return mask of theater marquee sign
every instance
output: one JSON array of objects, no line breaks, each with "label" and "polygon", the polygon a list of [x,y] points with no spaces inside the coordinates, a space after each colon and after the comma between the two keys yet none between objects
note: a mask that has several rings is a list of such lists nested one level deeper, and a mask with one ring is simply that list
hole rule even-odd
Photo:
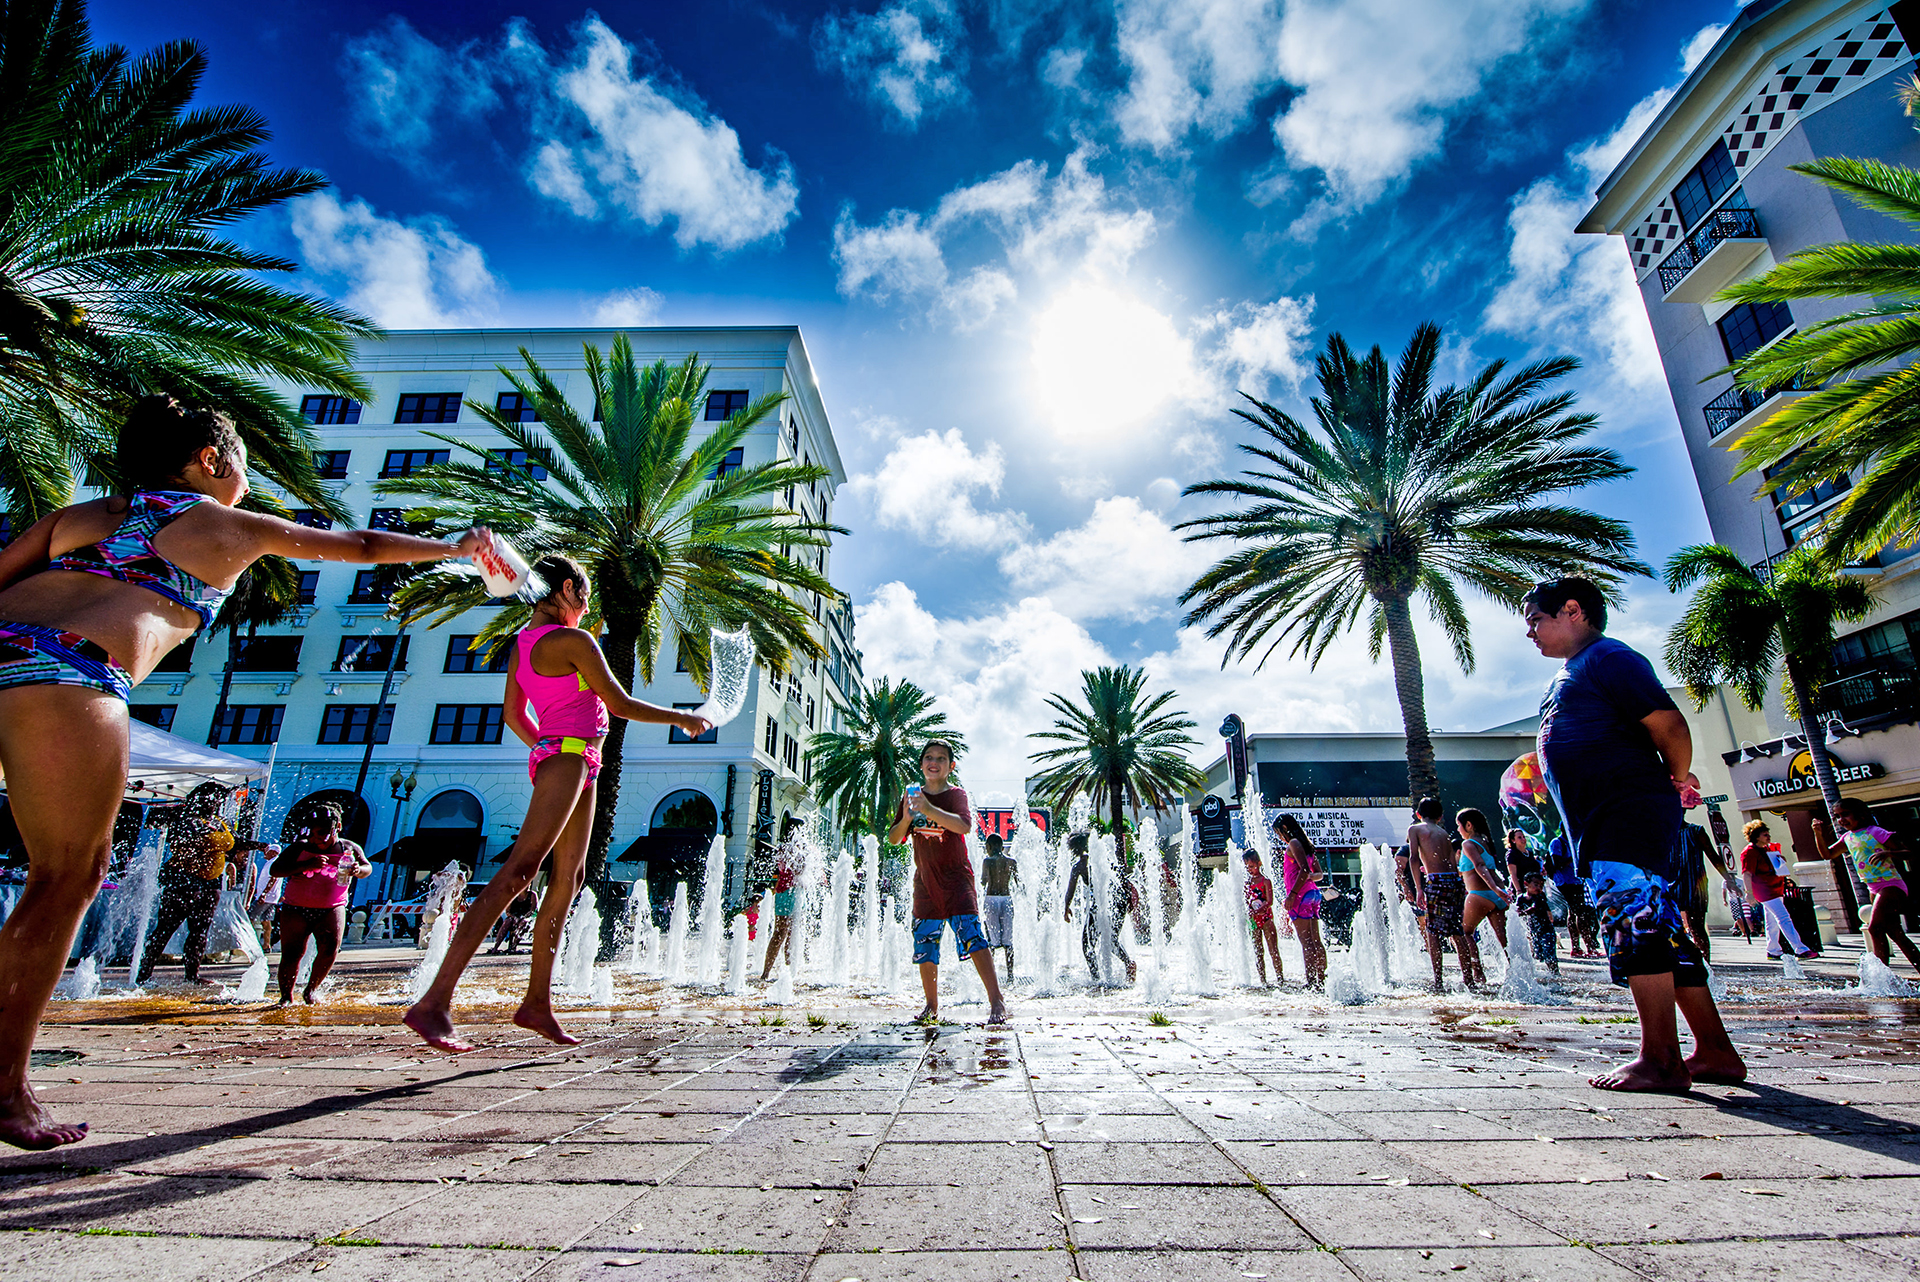
[{"label": "theater marquee sign", "polygon": [[[1756,778],[1753,782],[1755,794],[1760,799],[1771,799],[1819,789],[1819,784],[1815,776],[1812,755],[1809,750],[1801,750],[1789,761],[1785,778]],[[1843,785],[1881,777],[1887,772],[1877,761],[1851,764],[1832,760],[1836,783]]]}]

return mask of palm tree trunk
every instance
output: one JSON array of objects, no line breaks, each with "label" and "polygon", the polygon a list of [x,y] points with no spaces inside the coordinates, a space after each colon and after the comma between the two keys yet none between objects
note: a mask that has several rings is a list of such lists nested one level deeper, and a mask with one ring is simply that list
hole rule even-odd
[{"label": "palm tree trunk", "polygon": [[1405,598],[1389,598],[1380,602],[1387,621],[1386,633],[1405,735],[1410,800],[1416,803],[1423,797],[1439,797],[1440,789],[1424,702],[1424,682],[1417,639],[1412,625],[1409,604]]},{"label": "palm tree trunk", "polygon": [[[1832,825],[1841,800],[1831,758],[1826,745],[1824,727],[1814,706],[1811,686],[1798,659],[1788,653],[1784,663],[1799,715],[1802,736],[1806,739],[1816,781],[1827,811],[1828,831],[1836,832]],[[1819,857],[1829,861],[1849,931],[1858,930],[1859,908],[1845,859],[1831,859],[1823,849]]]},{"label": "palm tree trunk", "polygon": [[[602,765],[597,784],[596,805],[586,863],[586,880],[589,885],[599,885],[604,881],[623,774],[622,750],[628,722],[625,718],[613,717],[602,747]],[[603,648],[611,673],[624,689],[632,690],[636,667],[636,646],[640,630],[621,619],[608,618],[606,644]]]}]

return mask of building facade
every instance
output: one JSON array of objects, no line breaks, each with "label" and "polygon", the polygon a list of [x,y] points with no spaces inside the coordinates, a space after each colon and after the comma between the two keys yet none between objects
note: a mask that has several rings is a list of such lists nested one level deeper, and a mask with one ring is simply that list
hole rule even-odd
[{"label": "building facade", "polygon": [[[1849,156],[1920,168],[1920,138],[1895,93],[1913,74],[1920,45],[1920,4],[1913,0],[1761,0],[1744,8],[1604,182],[1579,230],[1622,237],[1641,290],[1714,539],[1763,571],[1802,538],[1818,537],[1819,522],[1858,477],[1836,477],[1809,493],[1791,496],[1753,476],[1734,479],[1740,459],[1731,443],[1805,391],[1782,389],[1763,395],[1737,389],[1725,367],[1749,353],[1824,320],[1873,304],[1868,296],[1779,304],[1727,304],[1718,293],[1805,248],[1835,242],[1912,242],[1907,225],[1870,211],[1789,167],[1821,157]],[[1834,655],[1834,677],[1817,692],[1828,743],[1846,769],[1842,792],[1870,802],[1884,825],[1920,838],[1920,725],[1916,725],[1915,643],[1920,637],[1920,559],[1913,548],[1889,548],[1848,570],[1868,580],[1878,599],[1875,614],[1843,635]],[[1764,725],[1741,725],[1724,757],[1739,820],[1767,812],[1785,819],[1809,874],[1815,869],[1810,823],[1819,796],[1797,765],[1808,748],[1775,694]],[[1837,886],[1824,889],[1837,918],[1846,909]]]},{"label": "building facade", "polygon": [[[241,645],[222,724],[213,725],[229,651],[227,636],[202,636],[134,690],[132,714],[183,737],[275,763],[263,813],[269,833],[300,798],[340,789],[349,800],[374,741],[352,826],[363,828],[368,852],[392,855],[362,887],[361,898],[410,894],[428,871],[458,857],[483,883],[509,851],[531,794],[524,747],[502,725],[505,655],[492,664],[467,645],[488,621],[489,609],[470,610],[445,626],[397,631],[377,580],[362,566],[300,562],[302,605],[285,624],[261,628]],[[861,677],[846,603],[809,599],[827,657],[782,676],[757,663],[746,707],[735,720],[695,742],[664,726],[634,723],[626,735],[620,801],[608,871],[617,881],[649,880],[657,899],[681,879],[694,880],[716,831],[726,839],[729,899],[741,895],[755,839],[812,804],[803,752],[812,733],[837,722],[837,707]],[[519,398],[499,368],[520,369],[522,346],[552,375],[583,417],[594,412],[582,345],[608,349],[616,330],[491,330],[395,331],[360,348],[355,364],[372,395],[358,403],[292,386],[279,389],[315,423],[322,472],[358,524],[374,527],[396,523],[407,500],[379,495],[375,485],[448,458],[448,447],[427,433],[457,436],[489,450],[505,444],[472,406],[517,410]],[[814,519],[831,520],[835,492],[847,479],[801,334],[793,327],[624,329],[642,362],[678,362],[694,351],[712,367],[695,431],[770,392],[787,400],[747,437],[728,465],[747,466],[790,457],[827,468],[828,480],[786,495],[788,505]],[[671,652],[662,652],[653,685],[634,692],[650,702],[692,708],[705,697]],[[818,568],[831,575],[830,552],[821,552]]]}]

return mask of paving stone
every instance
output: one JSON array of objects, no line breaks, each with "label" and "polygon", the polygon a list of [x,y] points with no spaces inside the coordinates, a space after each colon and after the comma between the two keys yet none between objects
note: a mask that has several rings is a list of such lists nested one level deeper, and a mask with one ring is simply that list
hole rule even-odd
[{"label": "paving stone", "polygon": [[904,1142],[971,1141],[995,1142],[1039,1140],[1042,1136],[1039,1118],[1029,1112],[1001,1116],[983,1113],[922,1113],[898,1115],[887,1132],[887,1139]]},{"label": "paving stone", "polygon": [[1642,1275],[1585,1247],[1509,1247],[1485,1245],[1478,1247],[1441,1247],[1424,1251],[1411,1249],[1357,1249],[1340,1251],[1338,1259],[1367,1282],[1397,1282],[1420,1279],[1463,1279],[1469,1282],[1638,1282]]},{"label": "paving stone", "polygon": [[905,1187],[862,1186],[853,1193],[825,1246],[828,1252],[903,1251],[1035,1250],[1049,1247],[1064,1248],[1068,1239],[1050,1199],[1020,1200],[983,1209],[978,1189],[937,1186]]},{"label": "paving stone", "polygon": [[[1604,1243],[1717,1240],[1743,1237],[1768,1238],[1808,1234],[1826,1235],[1838,1224],[1860,1233],[1893,1233],[1911,1229],[1914,1206],[1920,1206],[1920,1180],[1781,1180],[1762,1185],[1743,1181],[1635,1181],[1629,1197],[1616,1185],[1490,1186],[1483,1191],[1487,1199],[1520,1212],[1540,1224],[1571,1239]],[[1748,1187],[1768,1190],[1749,1195]]]},{"label": "paving stone", "polygon": [[1041,1090],[1041,1083],[1035,1082],[1035,1097],[1041,1112],[1048,1115],[1069,1113],[1110,1115],[1173,1114],[1177,1111],[1169,1102],[1152,1091],[1140,1090],[1118,1090],[1095,1092]]},{"label": "paving stone", "polygon": [[842,1211],[848,1194],[842,1190],[818,1190],[690,1187],[671,1185],[646,1193],[608,1217],[583,1218],[584,1231],[575,1245],[582,1249],[606,1249],[632,1255],[650,1251],[690,1252],[706,1250],[728,1252],[810,1253],[819,1249],[831,1222]]},{"label": "paving stone", "polygon": [[[443,1245],[565,1248],[596,1223],[608,1218],[635,1200],[637,1190],[626,1185],[518,1184],[482,1182],[442,1188],[431,1194],[413,1193],[410,1202],[386,1213],[364,1216],[347,1235],[368,1238],[386,1245]],[[367,1187],[344,1181],[334,1187]]]},{"label": "paving stone", "polygon": [[245,1137],[214,1140],[199,1147],[121,1164],[119,1169],[142,1174],[240,1178],[270,1178],[372,1147],[380,1147],[380,1141],[323,1140],[277,1137]]},{"label": "paving stone", "polygon": [[1744,1282],[1803,1282],[1807,1279],[1845,1279],[1849,1282],[1909,1282],[1914,1276],[1913,1264],[1836,1241],[1797,1241],[1713,1242],[1600,1247],[1598,1252],[1657,1282],[1722,1282],[1732,1276]]},{"label": "paving stone", "polygon": [[1648,1140],[1643,1142],[1583,1140],[1563,1141],[1557,1147],[1597,1154],[1606,1150],[1605,1160],[1622,1162],[1638,1177],[1655,1170],[1674,1179],[1697,1179],[1716,1170],[1729,1179],[1800,1179],[1827,1176],[1920,1176],[1920,1144],[1901,1137],[1850,1136],[1844,1139],[1785,1135],[1770,1137],[1743,1137],[1737,1140],[1691,1139]]},{"label": "paving stone", "polygon": [[1209,1143],[1060,1143],[1053,1151],[1054,1165],[1062,1184],[1152,1184],[1221,1185],[1248,1184],[1248,1176]]},{"label": "paving stone", "polygon": [[[1429,1249],[1445,1246],[1506,1245],[1559,1245],[1565,1240],[1501,1206],[1458,1186],[1410,1186],[1370,1190],[1352,1186],[1277,1189],[1274,1195],[1318,1241],[1337,1247],[1399,1247]],[[1515,1189],[1516,1202],[1533,1195],[1537,1186]],[[1533,1216],[1530,1202],[1524,1213]]]},{"label": "paving stone", "polygon": [[861,1182],[873,1186],[960,1185],[968,1187],[989,1186],[997,1196],[1025,1196],[1028,1190],[1039,1190],[1050,1197],[1053,1179],[1046,1152],[1034,1144],[976,1143],[906,1143],[888,1142],[875,1153]]},{"label": "paving stone", "polygon": [[1043,1116],[1046,1138],[1057,1143],[1115,1141],[1207,1142],[1207,1136],[1191,1122],[1176,1114],[1065,1113]]},{"label": "paving stone", "polygon": [[1024,1282],[1061,1282],[1074,1277],[1075,1258],[1066,1251],[1011,1251],[984,1249],[940,1252],[830,1253],[819,1255],[811,1276],[830,1282],[851,1278],[861,1282],[999,1282],[1000,1278]]},{"label": "paving stone", "polygon": [[1081,1249],[1177,1248],[1191,1250],[1268,1249],[1292,1251],[1312,1247],[1312,1240],[1283,1212],[1251,1186],[1182,1187],[1167,1185],[1062,1185],[1074,1242]]},{"label": "paving stone", "polygon": [[1267,1278],[1289,1282],[1351,1282],[1352,1275],[1335,1253],[1317,1250],[1288,1251],[1112,1250],[1082,1248],[1075,1253],[1081,1277],[1100,1282],[1237,1282],[1244,1278]]},{"label": "paving stone", "polygon": [[615,1251],[575,1249],[555,1258],[539,1275],[542,1282],[555,1279],[566,1282],[700,1282],[799,1282],[814,1257],[799,1254],[711,1255],[676,1253],[633,1254]]},{"label": "paving stone", "polygon": [[1393,1147],[1378,1141],[1356,1140],[1299,1144],[1267,1141],[1230,1141],[1222,1145],[1232,1158],[1259,1180],[1270,1185],[1303,1184],[1350,1184],[1375,1187],[1391,1186],[1390,1181],[1404,1180],[1413,1185],[1457,1182],[1402,1154]]},{"label": "paving stone", "polygon": [[[1630,1173],[1626,1158],[1604,1155],[1589,1142],[1579,1144],[1514,1138],[1485,1140],[1443,1140],[1391,1142],[1386,1146],[1453,1182],[1477,1185],[1500,1183],[1557,1183],[1587,1181],[1625,1181]],[[1624,1148],[1636,1159],[1648,1145],[1626,1145],[1614,1140],[1608,1153]]]},{"label": "paving stone", "polygon": [[279,1180],[268,1190],[257,1180],[178,1176],[162,1177],[94,1177],[126,1182],[75,1190],[78,1195],[57,1209],[82,1214],[84,1227],[128,1231],[313,1240],[342,1233],[375,1216],[430,1196],[430,1186],[400,1183]]},{"label": "paving stone", "polygon": [[672,1177],[675,1184],[711,1187],[757,1187],[766,1183],[778,1187],[851,1187],[867,1165],[877,1141],[864,1139],[845,1143],[786,1144],[769,1149],[750,1145],[713,1145]]},{"label": "paving stone", "polygon": [[0,1232],[0,1274],[13,1282],[119,1282],[133,1276],[153,1282],[225,1282],[229,1279],[253,1275],[297,1253],[305,1244],[278,1240],[260,1240],[237,1237],[190,1239],[178,1237],[134,1237],[29,1232]]},{"label": "paving stone", "polygon": [[325,1282],[442,1282],[451,1275],[463,1282],[512,1282],[529,1277],[556,1259],[557,1253],[509,1249],[437,1249],[422,1247],[352,1246],[314,1246],[250,1278],[247,1282],[312,1282],[317,1272],[325,1273]]}]

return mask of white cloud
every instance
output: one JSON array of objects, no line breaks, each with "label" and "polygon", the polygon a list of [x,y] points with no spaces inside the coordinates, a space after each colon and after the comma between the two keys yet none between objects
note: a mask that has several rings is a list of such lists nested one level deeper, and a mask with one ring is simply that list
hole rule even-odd
[{"label": "white cloud", "polygon": [[854,475],[848,488],[867,503],[880,527],[908,531],[930,546],[982,550],[1006,547],[1027,535],[1026,518],[1001,510],[984,510],[976,505],[975,494],[997,497],[1005,475],[1005,457],[996,442],[975,453],[957,427],[943,434],[932,431],[898,440],[875,472]]},{"label": "white cloud", "polygon": [[814,50],[822,70],[836,70],[882,109],[888,121],[913,131],[923,119],[967,99],[964,77],[968,64],[964,25],[954,0],[892,0],[874,14],[832,12],[821,19],[814,29]]},{"label": "white cloud", "polygon": [[1000,566],[1016,589],[1043,596],[1075,621],[1109,618],[1143,621],[1167,616],[1176,610],[1178,598],[1214,557],[1204,546],[1185,543],[1160,514],[1129,495],[1099,499],[1087,521],[1038,543],[1024,544],[1001,555]]},{"label": "white cloud", "polygon": [[416,170],[435,170],[428,153],[436,123],[475,119],[499,106],[497,57],[472,40],[454,48],[443,48],[422,37],[404,18],[392,15],[382,27],[346,42],[341,61],[351,128],[364,142],[397,157]]},{"label": "white cloud", "polygon": [[1682,48],[1681,59],[1683,72],[1690,73],[1706,56],[1727,28],[1726,24],[1708,24],[1696,33]]},{"label": "white cloud", "polygon": [[657,323],[664,301],[660,293],[646,286],[608,292],[594,305],[593,316],[595,324],[609,326],[645,326]]},{"label": "white cloud", "polygon": [[1283,297],[1262,305],[1247,303],[1219,311],[1199,322],[1198,331],[1217,336],[1207,365],[1235,389],[1262,396],[1274,378],[1296,388],[1310,372],[1313,296],[1302,298]]},{"label": "white cloud", "polygon": [[1281,7],[1277,0],[1124,0],[1116,6],[1118,52],[1128,71],[1128,86],[1113,110],[1123,138],[1163,153],[1176,149],[1193,130],[1213,139],[1234,134],[1248,121],[1253,103],[1275,83]]},{"label": "white cloud", "polygon": [[382,216],[360,197],[344,203],[326,191],[295,200],[291,206],[291,226],[308,269],[339,284],[334,293],[347,305],[372,317],[380,325],[398,329],[483,324],[494,315],[500,284],[487,268],[482,250],[460,236],[451,223],[437,216],[400,220]]}]

